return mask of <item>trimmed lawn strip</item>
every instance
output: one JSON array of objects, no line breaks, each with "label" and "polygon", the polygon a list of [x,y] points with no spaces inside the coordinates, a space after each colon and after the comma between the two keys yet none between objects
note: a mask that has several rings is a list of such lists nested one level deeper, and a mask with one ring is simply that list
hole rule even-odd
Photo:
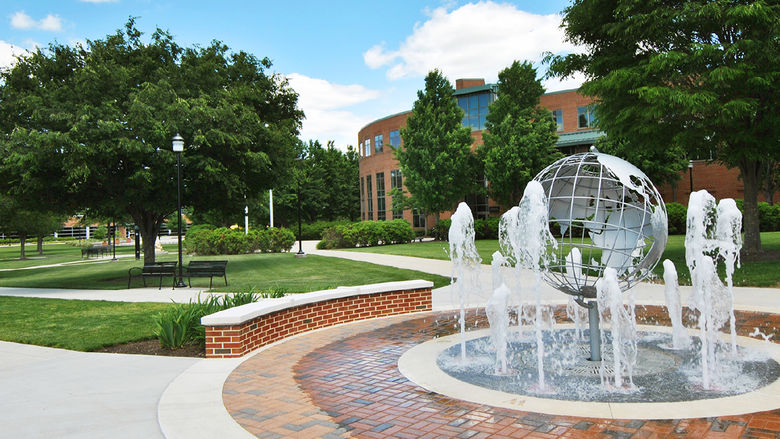
[{"label": "trimmed lawn strip", "polygon": [[[741,267],[736,269],[734,275],[734,286],[769,287],[780,287],[780,260],[770,260],[768,261],[756,261],[742,262]],[[399,255],[444,260],[448,260],[449,243],[440,241],[427,241],[429,242],[346,249],[338,250]],[[685,262],[684,235],[671,235],[669,239],[664,253],[661,260],[670,259],[674,263],[678,273],[680,284],[685,285],[690,285],[690,275]],[[489,264],[492,259],[492,254],[499,249],[498,240],[477,240],[476,246],[484,264]],[[765,232],[761,234],[762,247],[765,251],[774,252],[780,252],[780,232]],[[662,280],[663,268],[660,261],[653,273]],[[725,279],[725,274],[723,264],[719,264],[719,271],[721,279]]]},{"label": "trimmed lawn strip", "polygon": [[154,325],[152,316],[172,305],[165,303],[137,303],[52,299],[0,296],[0,340],[81,351],[91,351],[104,347],[134,341],[154,338]]},{"label": "trimmed lawn strip", "polygon": [[[239,291],[264,290],[278,287],[294,293],[373,283],[418,279],[433,281],[436,288],[450,284],[448,278],[420,272],[346,260],[309,255],[305,258],[295,258],[293,253],[269,254],[271,253],[246,255],[188,256],[184,258],[184,266],[192,259],[203,260],[228,259],[227,276],[229,284],[226,288],[222,279],[214,278],[213,288],[218,291]],[[132,259],[120,259],[116,261],[106,260],[84,264],[2,272],[0,287],[111,289],[127,289],[128,268],[141,266],[143,262]],[[193,287],[208,287],[208,279],[193,278]],[[177,254],[158,255],[157,261],[176,261]],[[131,287],[141,287],[141,278],[134,278]],[[170,277],[162,282],[170,285]],[[152,286],[154,281],[146,283]]]}]

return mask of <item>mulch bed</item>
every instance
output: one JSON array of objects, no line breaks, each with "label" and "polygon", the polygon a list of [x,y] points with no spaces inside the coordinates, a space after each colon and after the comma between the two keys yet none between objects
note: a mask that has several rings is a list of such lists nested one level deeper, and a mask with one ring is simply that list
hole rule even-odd
[{"label": "mulch bed", "polygon": [[192,357],[205,357],[205,348],[199,345],[186,345],[180,348],[171,349],[162,347],[158,339],[153,339],[127,343],[106,347],[96,350],[95,352],[150,355],[161,356]]}]

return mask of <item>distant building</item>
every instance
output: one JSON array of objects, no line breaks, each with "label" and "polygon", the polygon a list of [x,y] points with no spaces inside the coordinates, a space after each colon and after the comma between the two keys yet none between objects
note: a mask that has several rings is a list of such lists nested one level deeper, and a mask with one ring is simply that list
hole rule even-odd
[{"label": "distant building", "polygon": [[[416,228],[424,227],[426,220],[433,221],[433,214],[428,219],[411,210],[393,214],[390,190],[403,184],[403,180],[398,163],[394,156],[394,150],[403,145],[399,130],[405,126],[411,110],[379,119],[363,127],[358,133],[361,205],[361,220],[388,220],[396,218],[405,218]],[[602,134],[593,127],[592,100],[578,94],[576,89],[545,94],[541,98],[541,105],[551,110],[558,125],[558,147],[566,154],[584,151]],[[482,135],[489,106],[496,98],[497,84],[485,84],[484,79],[457,79],[454,95],[464,112],[463,125],[472,127],[473,147],[483,144]],[[502,214],[502,208],[494,201],[484,196],[471,195],[465,200],[472,209],[476,219]],[[442,212],[441,219],[449,218],[452,212]]]},{"label": "distant building", "polygon": [[[358,138],[361,214],[361,220],[387,220],[402,218],[410,222],[414,228],[423,228],[426,220],[433,227],[434,215],[425,217],[409,209],[397,214],[392,211],[391,189],[403,186],[403,178],[393,151],[403,145],[399,130],[405,126],[411,110],[384,117],[368,124],[359,131]],[[603,133],[594,128],[593,103],[592,99],[579,94],[577,90],[566,90],[543,94],[540,99],[540,105],[551,111],[558,126],[558,148],[566,155],[587,151]],[[472,127],[473,149],[483,143],[482,135],[489,106],[496,98],[497,84],[485,84],[484,79],[457,79],[454,95],[460,107],[464,110],[463,125]],[[738,172],[704,160],[694,160],[693,164],[694,190],[706,189],[717,198],[743,198],[744,186],[737,178]],[[465,198],[476,219],[499,215],[508,208],[500,206],[493,200],[483,196],[472,195]],[[686,204],[690,192],[689,175],[686,169],[674,189],[670,185],[658,187],[665,201],[676,201]],[[448,219],[452,212],[442,212],[441,219]]]}]

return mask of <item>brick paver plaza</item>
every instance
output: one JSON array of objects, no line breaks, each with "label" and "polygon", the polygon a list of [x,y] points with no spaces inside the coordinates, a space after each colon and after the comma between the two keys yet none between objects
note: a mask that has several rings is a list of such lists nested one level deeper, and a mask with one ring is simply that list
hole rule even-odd
[{"label": "brick paver plaza", "polygon": [[[230,415],[248,431],[261,438],[293,437],[298,438],[320,437],[467,438],[502,438],[611,437],[618,438],[689,437],[780,438],[780,410],[722,417],[660,420],[622,420],[558,416],[492,407],[458,400],[427,391],[406,379],[398,370],[397,359],[409,348],[438,336],[448,335],[458,330],[453,312],[430,312],[360,322],[307,333],[261,351],[243,363],[230,374],[223,387],[223,401]],[[779,314],[736,311],[738,334],[746,336],[756,328],[778,341]],[[638,309],[638,323],[669,325],[664,307],[641,305]],[[468,328],[487,326],[484,312],[476,313],[471,311]],[[559,308],[555,313],[559,321],[566,317]]]}]

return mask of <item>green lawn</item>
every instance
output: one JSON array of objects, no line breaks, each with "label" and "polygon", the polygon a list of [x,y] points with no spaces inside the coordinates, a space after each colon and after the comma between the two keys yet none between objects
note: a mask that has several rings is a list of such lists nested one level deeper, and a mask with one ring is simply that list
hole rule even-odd
[{"label": "green lawn", "polygon": [[[10,297],[0,297],[0,340],[88,351],[111,345],[153,338],[154,324],[151,317],[171,305],[166,303],[127,303]],[[214,279],[214,289],[222,291],[244,291],[280,288],[290,292],[302,292],[371,283],[417,279],[432,280],[436,288],[449,285],[449,278],[420,272],[346,260],[309,255],[305,258],[295,258],[293,253],[200,257],[196,259],[226,259],[230,261],[227,267],[229,286],[225,288],[221,279]],[[113,289],[126,288],[128,268],[143,265],[132,258],[123,258],[116,261],[105,259],[82,264],[34,269],[23,269],[0,272],[0,286],[58,288]],[[76,248],[53,244],[44,250],[51,260],[72,261],[74,250],[80,260],[80,251]],[[165,247],[172,253],[160,256],[157,260],[176,260],[175,246]],[[11,258],[0,262],[0,268],[8,268],[20,262]],[[193,279],[193,286],[207,287],[208,279]],[[140,286],[142,280],[136,279],[133,286]],[[191,259],[186,257],[185,264]]]},{"label": "green lawn", "polygon": [[154,326],[152,316],[170,306],[166,303],[130,303],[29,298],[0,296],[0,339],[7,341],[63,348],[82,351],[91,351],[102,347],[134,341],[154,338],[153,332]]},{"label": "green lawn", "polygon": [[[780,261],[762,261],[760,262],[742,262],[742,267],[736,270],[734,274],[734,286],[780,287]],[[353,251],[401,255],[444,260],[448,260],[448,243],[437,241],[428,242],[349,249],[345,251]],[[669,259],[673,261],[678,272],[681,284],[690,286],[690,275],[685,262],[684,235],[674,235],[669,237],[668,243],[662,259]],[[492,254],[498,250],[498,240],[477,240],[476,246],[484,264],[489,264],[492,259]],[[771,251],[780,251],[780,232],[766,232],[761,234],[762,248]],[[660,261],[654,272],[660,280],[664,272]],[[725,277],[723,264],[719,265],[721,278]]]},{"label": "green lawn", "polygon": [[[420,272],[334,258],[328,258],[312,255],[299,259],[295,258],[293,253],[262,254],[198,257],[194,259],[228,259],[227,273],[229,284],[226,288],[220,279],[214,279],[214,289],[221,291],[242,291],[280,287],[292,292],[303,292],[370,283],[417,279],[432,280],[437,288],[449,284],[448,278]],[[121,258],[116,261],[105,258],[72,265],[31,269],[0,271],[0,287],[119,289],[127,288],[128,270],[132,267],[142,266],[142,262],[131,258]],[[45,249],[45,253],[58,260],[73,260],[73,253],[80,259],[80,250],[74,247],[59,249],[66,246],[52,244]],[[16,263],[25,261],[12,260],[0,262],[0,269],[17,268]],[[177,255],[173,252],[158,256],[157,261],[176,261]],[[193,279],[193,286],[208,286],[208,279]],[[132,287],[142,286],[141,278],[134,278]],[[187,256],[183,259],[185,266],[192,257]],[[175,246],[165,247],[175,251]],[[45,264],[53,263],[47,260]]]}]

